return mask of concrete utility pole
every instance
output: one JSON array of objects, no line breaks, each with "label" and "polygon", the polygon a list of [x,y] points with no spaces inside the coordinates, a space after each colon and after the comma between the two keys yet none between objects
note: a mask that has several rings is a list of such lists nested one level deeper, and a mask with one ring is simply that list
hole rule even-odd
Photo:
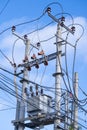
[{"label": "concrete utility pole", "polygon": [[[56,49],[58,53],[57,57],[56,58],[56,66],[55,81],[55,108],[57,112],[57,117],[61,118],[60,117],[61,113],[60,112],[60,108],[61,100],[60,102],[61,98],[61,64],[60,66],[61,62],[61,58],[62,48],[61,49],[62,45],[61,43],[62,43],[58,37],[58,36],[61,37],[61,27],[59,23],[57,26],[57,31],[56,36],[57,34],[56,39]],[[56,119],[54,122],[54,130],[59,130],[58,126],[60,126],[60,119]]]},{"label": "concrete utility pole", "polygon": [[[16,121],[19,120],[20,107],[20,101],[18,97],[18,92],[16,80],[16,67],[14,67],[14,83],[16,95],[17,102],[16,107],[16,114],[15,119]],[[18,130],[18,125],[16,123],[15,126],[14,130]]]},{"label": "concrete utility pole", "polygon": [[74,100],[75,98],[74,105],[74,130],[78,130],[78,73],[76,71],[74,78]]},{"label": "concrete utility pole", "polygon": [[[24,68],[24,69],[23,73],[24,71],[23,76],[23,80],[21,81],[22,83],[22,97],[20,105],[20,111],[19,120],[23,120],[25,117],[25,107],[26,101],[25,103],[26,97],[26,90],[28,83],[28,70],[25,66]],[[25,53],[24,62],[27,62],[28,60],[29,54],[30,42],[27,38],[24,40],[25,46]],[[18,129],[19,130],[24,130],[24,126],[23,123],[20,123]]]},{"label": "concrete utility pole", "polygon": [[69,106],[69,102],[68,95],[69,95],[67,91],[66,90],[65,97],[65,120],[64,129],[67,130],[68,130],[68,121],[69,111],[69,107],[68,104]]}]

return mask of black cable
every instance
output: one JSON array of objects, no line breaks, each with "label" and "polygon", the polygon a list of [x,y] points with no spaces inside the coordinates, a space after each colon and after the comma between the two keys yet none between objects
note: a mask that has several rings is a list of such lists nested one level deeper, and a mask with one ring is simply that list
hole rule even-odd
[{"label": "black cable", "polygon": [[[0,79],[1,79],[5,82],[14,87],[15,85],[14,86],[14,81],[9,78],[1,73],[0,74]],[[20,91],[21,91],[21,89],[20,84],[19,86],[17,82],[17,85]]]},{"label": "black cable", "polygon": [[[38,20],[44,16],[44,14],[43,14],[37,18],[30,21],[24,22],[14,25],[15,27],[20,26],[34,22]],[[12,27],[11,25],[10,27],[9,27],[4,30],[0,32],[0,36],[1,35],[5,32],[13,28]]]},{"label": "black cable", "polygon": [[[3,90],[5,90],[6,91],[6,89],[3,88]],[[79,124],[84,127],[83,125]],[[11,95],[14,95],[11,93]],[[35,107],[37,106],[35,105]],[[4,84],[5,85],[5,84]],[[1,88],[1,87],[0,88]],[[8,91],[7,91],[8,92]],[[31,105],[32,105],[32,104]],[[47,105],[47,104],[46,104]],[[57,111],[57,110],[56,110]]]},{"label": "black cable", "polygon": [[[5,70],[7,69],[0,68],[2,70],[12,75],[15,75],[9,71]],[[44,88],[48,87],[46,85],[46,87],[38,84],[31,81],[28,81],[33,84],[37,84],[37,85],[42,87]],[[23,78],[17,75],[16,75],[18,78],[23,79]]]},{"label": "black cable", "polygon": [[[14,100],[8,95],[9,94],[4,91],[3,91],[0,93],[4,92],[2,93],[5,95],[4,99],[1,95],[0,98],[1,99],[13,105],[15,105]],[[6,97],[6,98],[5,99],[5,97]]]},{"label": "black cable", "polygon": [[[2,70],[12,75],[14,75],[14,74],[2,68],[0,68]],[[83,108],[82,107],[80,104],[78,104],[81,109],[85,112],[87,111]],[[29,80],[30,83],[35,84],[34,82],[30,81]],[[16,77],[18,77],[22,79],[24,79],[22,77],[18,76]],[[67,90],[68,90],[68,89],[67,88]],[[77,103],[77,102],[76,101],[76,103]]]}]

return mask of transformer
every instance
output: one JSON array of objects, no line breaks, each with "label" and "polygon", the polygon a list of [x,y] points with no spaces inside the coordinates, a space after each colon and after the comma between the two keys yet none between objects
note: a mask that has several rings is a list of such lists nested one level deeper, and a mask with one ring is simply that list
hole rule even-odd
[{"label": "transformer", "polygon": [[27,111],[29,116],[35,116],[33,115],[43,114],[44,113],[45,114],[50,113],[52,108],[50,107],[52,106],[51,103],[52,97],[51,97],[47,95],[43,94],[44,95],[39,95],[31,97],[29,97],[27,105]]}]

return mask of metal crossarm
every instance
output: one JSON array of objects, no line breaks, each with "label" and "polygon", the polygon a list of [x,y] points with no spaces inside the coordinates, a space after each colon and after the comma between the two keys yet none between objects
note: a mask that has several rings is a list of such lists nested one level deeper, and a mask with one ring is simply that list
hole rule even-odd
[{"label": "metal crossarm", "polygon": [[[44,63],[45,60],[50,61],[56,59],[56,57],[58,53],[56,52],[54,53],[53,53],[47,56],[43,56],[42,58],[36,59],[27,63],[22,64],[21,67],[28,67],[28,66],[32,67],[36,65],[36,63],[40,64]],[[64,54],[63,52],[62,57]],[[59,51],[59,53],[60,53],[60,52]]]}]

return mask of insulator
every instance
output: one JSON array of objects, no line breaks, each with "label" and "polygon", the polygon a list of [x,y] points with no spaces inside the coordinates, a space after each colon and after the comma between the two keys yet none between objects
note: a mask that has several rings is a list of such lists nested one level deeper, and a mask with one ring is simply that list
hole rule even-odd
[{"label": "insulator", "polygon": [[30,86],[30,92],[32,92],[32,86]]},{"label": "insulator", "polygon": [[16,29],[16,27],[14,26],[12,26],[12,31],[13,33]]},{"label": "insulator", "polygon": [[38,42],[37,45],[37,47],[40,47],[40,42]]},{"label": "insulator", "polygon": [[38,91],[36,91],[36,97],[38,95]]},{"label": "insulator", "polygon": [[48,61],[46,59],[44,62],[44,65],[48,65]]},{"label": "insulator", "polygon": [[36,83],[36,90],[38,90],[38,85]]},{"label": "insulator", "polygon": [[62,23],[63,22],[65,22],[65,17],[63,15],[61,18]]},{"label": "insulator", "polygon": [[75,27],[73,26],[72,25],[71,29],[74,34],[75,31]]},{"label": "insulator", "polygon": [[32,57],[31,55],[31,59],[36,59],[36,55],[34,53]]},{"label": "insulator", "polygon": [[34,96],[34,92],[32,92],[31,95],[32,98]]},{"label": "insulator", "polygon": [[28,96],[29,96],[27,88],[25,88],[24,91],[24,93]]},{"label": "insulator", "polygon": [[43,93],[43,89],[41,87],[41,96]]},{"label": "insulator", "polygon": [[38,70],[39,67],[39,64],[37,63],[36,62],[35,66]]},{"label": "insulator", "polygon": [[49,6],[46,11],[49,13],[51,12],[51,8]]},{"label": "insulator", "polygon": [[43,49],[42,51],[38,52],[38,55],[43,55],[44,53]]},{"label": "insulator", "polygon": [[31,71],[31,67],[29,65],[27,68],[28,71]]},{"label": "insulator", "polygon": [[26,35],[24,35],[24,39],[27,40],[28,38],[28,36]]},{"label": "insulator", "polygon": [[18,64],[18,68],[19,67],[23,64]]}]

